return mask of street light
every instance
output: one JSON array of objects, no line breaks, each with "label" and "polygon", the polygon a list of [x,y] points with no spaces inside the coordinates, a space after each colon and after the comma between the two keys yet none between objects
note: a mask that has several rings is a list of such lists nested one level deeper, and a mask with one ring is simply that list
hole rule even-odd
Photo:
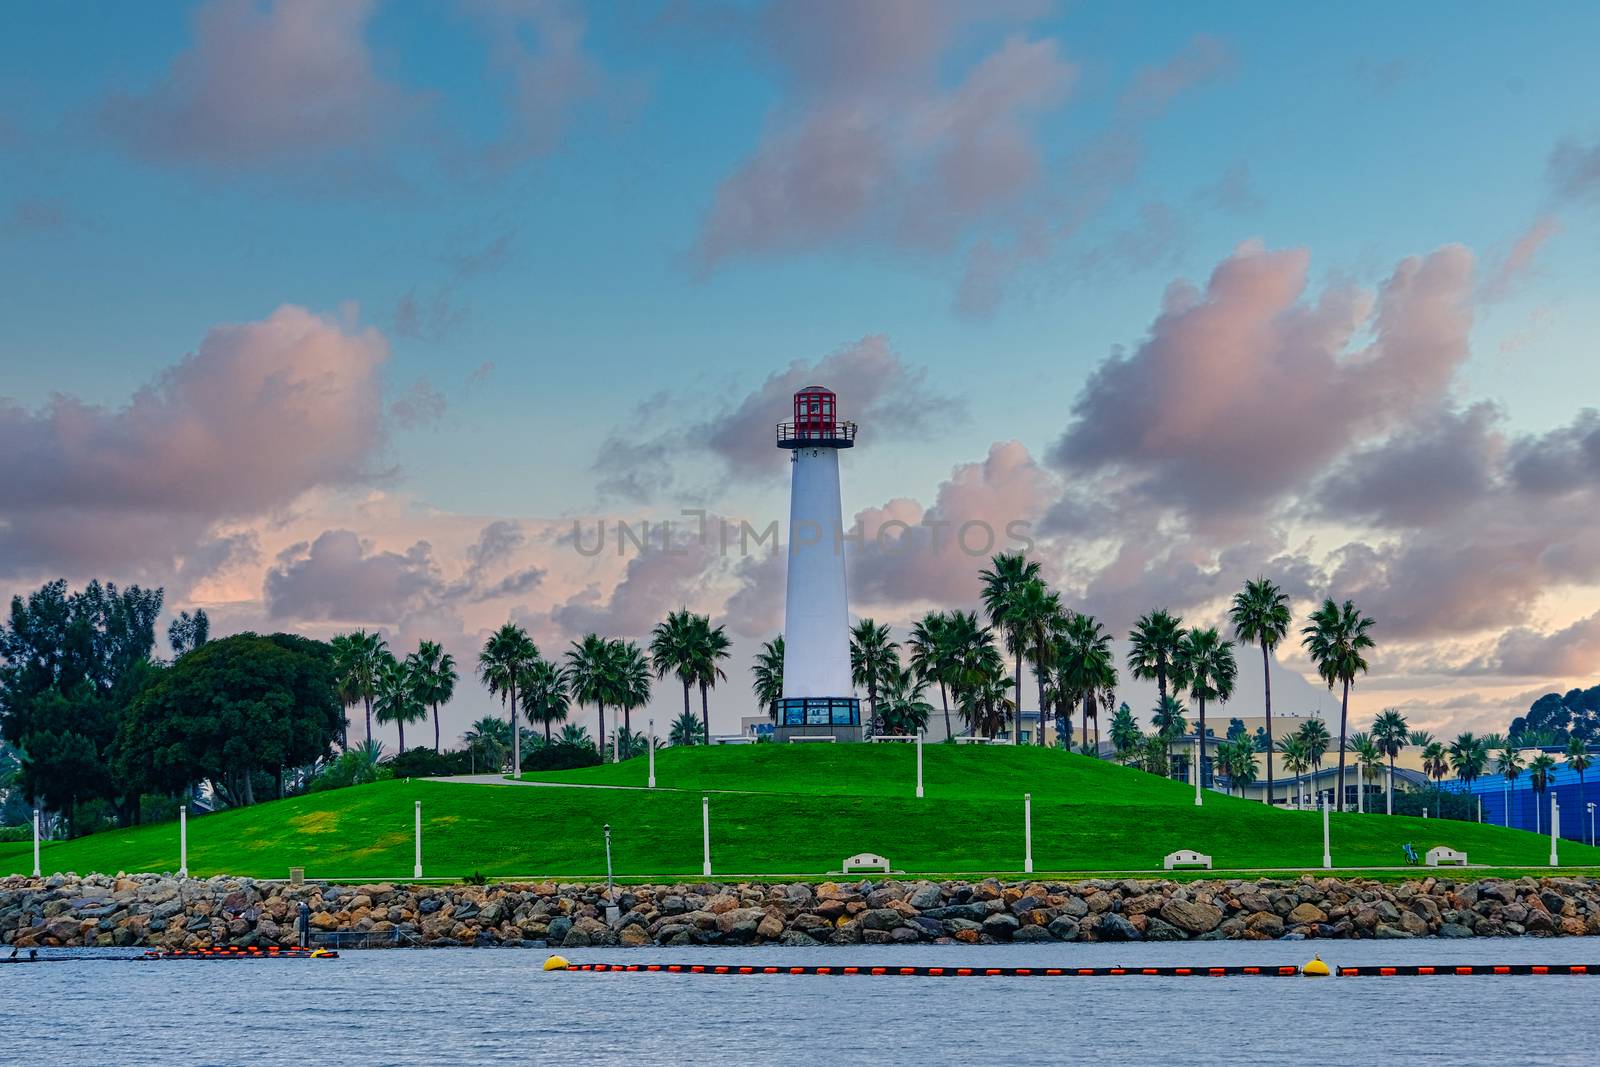
[{"label": "street light", "polygon": [[611,827],[606,823],[603,827],[607,872],[607,901],[606,914],[608,925],[615,926],[620,916],[620,910],[615,900],[611,852]]},{"label": "street light", "polygon": [[1592,848],[1595,844],[1595,819],[1596,803],[1590,802],[1586,805],[1589,816],[1590,826],[1590,837],[1589,842]]}]

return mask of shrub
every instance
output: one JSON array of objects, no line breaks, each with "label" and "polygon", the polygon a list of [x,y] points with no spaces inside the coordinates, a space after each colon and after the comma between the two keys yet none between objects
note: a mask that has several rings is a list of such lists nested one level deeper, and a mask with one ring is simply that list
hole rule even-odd
[{"label": "shrub", "polygon": [[437,754],[431,748],[413,748],[399,754],[387,761],[385,765],[396,778],[412,778],[439,777],[470,774],[473,768],[469,753],[462,751],[449,751]]},{"label": "shrub", "polygon": [[372,757],[371,752],[355,749],[341,754],[311,781],[308,792],[318,792],[367,783],[394,777],[392,771],[386,766],[380,766]]},{"label": "shrub", "polygon": [[525,755],[523,762],[523,771],[544,771],[574,769],[598,765],[602,762],[600,754],[590,745],[557,742],[541,747]]},{"label": "shrub", "polygon": [[11,842],[32,841],[32,824],[21,824],[0,826],[0,842]]}]

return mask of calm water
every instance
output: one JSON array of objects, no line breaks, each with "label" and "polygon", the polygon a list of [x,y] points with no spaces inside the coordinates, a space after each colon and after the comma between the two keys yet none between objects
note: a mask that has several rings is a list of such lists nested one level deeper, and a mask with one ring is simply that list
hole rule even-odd
[{"label": "calm water", "polygon": [[[0,1062],[19,1065],[382,1064],[495,1063],[710,1063],[735,1064],[984,1062],[1145,1064],[1326,1063],[1593,1064],[1593,1010],[1600,997],[1600,977],[1459,977],[1364,979],[1187,978],[1019,979],[543,973],[541,950],[455,950],[347,952],[339,961],[107,962],[0,968]],[[1600,962],[1600,939],[1459,942],[1293,942],[1119,945],[861,947],[853,950],[574,950],[582,961],[978,965],[1300,964],[1318,950],[1332,963]]]}]

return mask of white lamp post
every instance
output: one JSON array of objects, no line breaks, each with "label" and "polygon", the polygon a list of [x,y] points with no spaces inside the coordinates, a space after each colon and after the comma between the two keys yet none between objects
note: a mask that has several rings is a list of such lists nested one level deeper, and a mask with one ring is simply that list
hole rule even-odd
[{"label": "white lamp post", "polygon": [[38,878],[42,876],[40,862],[41,812],[36,807],[33,811],[33,877]]},{"label": "white lamp post", "polygon": [[917,775],[915,796],[919,799],[924,798],[923,773],[923,736],[920,730],[916,738],[916,769]]},{"label": "white lamp post", "polygon": [[652,718],[648,720],[648,729],[649,735],[648,742],[648,788],[654,789],[656,785],[655,766],[655,741]]},{"label": "white lamp post", "polygon": [[1325,801],[1322,806],[1323,822],[1323,845],[1324,843],[1322,862],[1324,869],[1332,869],[1330,846],[1329,811],[1331,806]]},{"label": "white lamp post", "polygon": [[1595,815],[1596,807],[1595,803],[1591,802],[1586,805],[1589,816],[1589,828],[1590,830],[1589,841],[1592,848],[1595,843]]},{"label": "white lamp post", "polygon": [[180,805],[179,811],[180,819],[180,861],[178,876],[185,879],[188,875],[187,858],[187,805]]},{"label": "white lamp post", "polygon": [[1197,734],[1197,742],[1193,749],[1193,760],[1195,787],[1195,806],[1202,806],[1201,783],[1203,772],[1203,761],[1200,755],[1202,751]]},{"label": "white lamp post", "polygon": [[1559,820],[1560,813],[1557,796],[1553,788],[1551,792],[1550,823],[1551,845],[1549,864],[1552,868],[1559,866],[1558,855]]},{"label": "white lamp post", "polygon": [[1024,794],[1025,834],[1025,845],[1024,868],[1025,873],[1033,873],[1034,868],[1031,841],[1031,794]]},{"label": "white lamp post", "polygon": [[420,800],[415,802],[414,813],[414,868],[413,877],[420,880],[423,876],[421,835],[422,831],[421,806]]},{"label": "white lamp post", "polygon": [[703,796],[702,800],[703,844],[703,867],[702,872],[703,876],[709,878],[712,874],[709,827],[709,801],[708,796]]}]

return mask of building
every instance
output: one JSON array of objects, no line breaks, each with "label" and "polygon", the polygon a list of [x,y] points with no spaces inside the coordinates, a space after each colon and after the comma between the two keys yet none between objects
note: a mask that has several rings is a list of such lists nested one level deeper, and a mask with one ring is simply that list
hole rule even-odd
[{"label": "building", "polygon": [[807,386],[793,395],[793,420],[777,425],[776,444],[791,454],[791,494],[785,603],[783,696],[778,702],[774,739],[782,743],[799,738],[831,737],[836,740],[860,740],[862,733],[860,700],[854,695],[849,654],[849,627],[838,453],[855,445],[856,425],[840,418],[835,393],[820,386]]}]

